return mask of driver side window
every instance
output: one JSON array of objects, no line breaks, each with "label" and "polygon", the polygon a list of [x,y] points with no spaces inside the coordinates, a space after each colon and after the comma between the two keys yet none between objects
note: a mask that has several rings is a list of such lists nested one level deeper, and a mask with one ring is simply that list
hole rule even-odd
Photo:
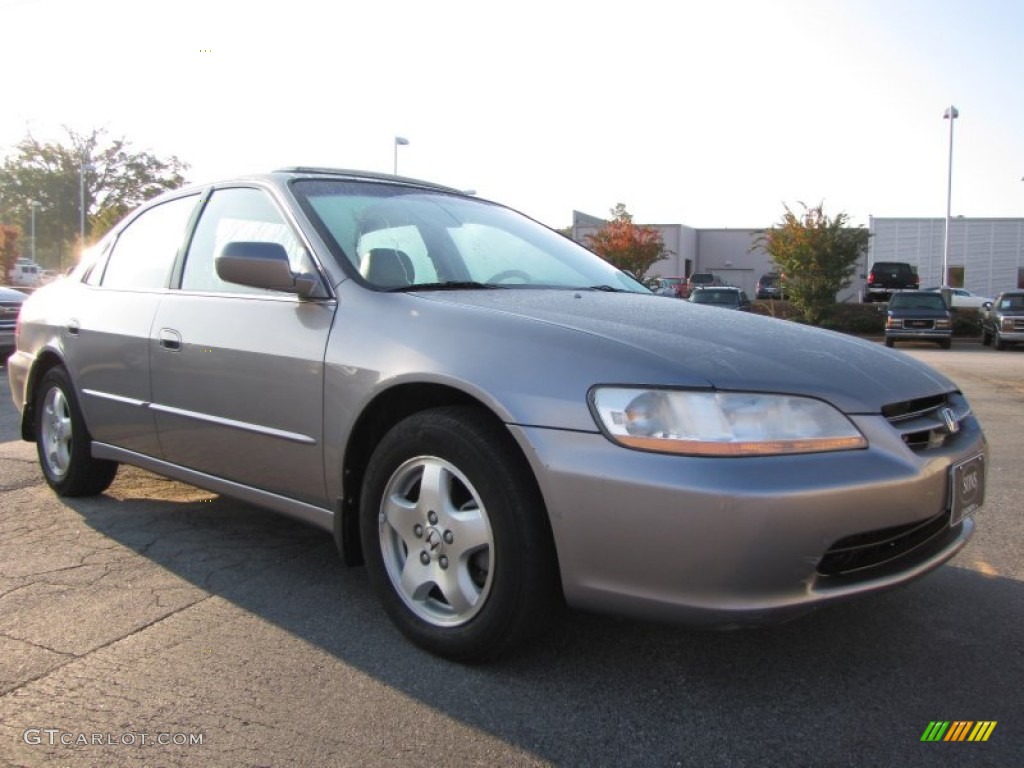
[{"label": "driver side window", "polygon": [[277,292],[223,281],[216,273],[215,260],[227,243],[238,241],[278,243],[283,246],[289,257],[292,272],[310,274],[315,274],[316,270],[306,250],[266,192],[252,188],[228,188],[214,191],[204,208],[186,257],[181,284],[182,290],[267,295],[281,295]]}]

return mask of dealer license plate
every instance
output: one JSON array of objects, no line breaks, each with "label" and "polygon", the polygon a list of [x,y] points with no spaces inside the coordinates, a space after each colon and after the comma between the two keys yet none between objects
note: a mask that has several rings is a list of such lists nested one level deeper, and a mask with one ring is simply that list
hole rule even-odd
[{"label": "dealer license plate", "polygon": [[951,525],[955,525],[974,513],[983,504],[985,485],[985,475],[984,454],[979,454],[953,466],[950,473]]}]

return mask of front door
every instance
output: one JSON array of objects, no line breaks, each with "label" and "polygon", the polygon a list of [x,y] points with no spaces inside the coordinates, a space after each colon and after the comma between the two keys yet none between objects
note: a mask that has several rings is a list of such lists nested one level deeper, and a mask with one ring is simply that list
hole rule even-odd
[{"label": "front door", "polygon": [[171,290],[158,307],[151,336],[153,407],[164,459],[198,471],[319,506],[327,504],[323,467],[323,404],[324,356],[335,308],[331,299],[302,300],[294,295],[228,283],[217,276],[213,260],[228,241],[280,242],[292,258],[293,271],[316,272],[303,245],[269,195],[257,188],[227,188],[214,191],[206,203],[185,258],[179,290]]}]

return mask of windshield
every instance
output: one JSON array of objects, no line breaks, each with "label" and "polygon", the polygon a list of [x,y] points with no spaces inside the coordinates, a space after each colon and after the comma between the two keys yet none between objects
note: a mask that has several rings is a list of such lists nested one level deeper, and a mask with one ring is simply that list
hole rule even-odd
[{"label": "windshield", "polygon": [[326,241],[336,250],[340,260],[347,260],[370,285],[383,290],[493,288],[551,288],[609,290],[650,293],[645,286],[571,240],[507,208],[479,200],[407,186],[339,180],[300,180],[291,185],[300,203]]},{"label": "windshield", "polygon": [[901,294],[897,293],[891,297],[889,305],[891,309],[910,309],[933,310],[945,311],[947,308],[943,297],[939,294]]}]

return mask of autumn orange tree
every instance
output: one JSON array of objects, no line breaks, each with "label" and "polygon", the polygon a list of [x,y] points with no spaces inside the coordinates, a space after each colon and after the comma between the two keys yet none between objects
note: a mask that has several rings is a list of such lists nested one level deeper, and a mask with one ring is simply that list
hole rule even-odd
[{"label": "autumn orange tree", "polygon": [[5,283],[9,277],[11,270],[14,266],[19,255],[18,244],[18,240],[20,236],[20,230],[17,226],[4,224],[0,224],[0,264],[2,264],[2,274],[0,274],[0,284]]},{"label": "autumn orange tree", "polygon": [[849,227],[847,214],[842,213],[830,218],[824,211],[822,203],[810,208],[801,202],[803,210],[801,214],[794,213],[787,205],[781,221],[771,228],[761,232],[754,242],[754,248],[761,248],[770,255],[779,272],[785,275],[785,291],[794,307],[805,322],[818,325],[835,302],[836,293],[849,286],[857,265],[868,244],[869,232],[861,227]]},{"label": "autumn orange tree", "polygon": [[643,278],[649,268],[655,263],[668,255],[660,232],[654,227],[638,225],[634,223],[624,204],[620,203],[611,210],[612,220],[603,225],[595,234],[585,236],[586,243],[596,254],[616,267],[631,273],[639,279]]}]

